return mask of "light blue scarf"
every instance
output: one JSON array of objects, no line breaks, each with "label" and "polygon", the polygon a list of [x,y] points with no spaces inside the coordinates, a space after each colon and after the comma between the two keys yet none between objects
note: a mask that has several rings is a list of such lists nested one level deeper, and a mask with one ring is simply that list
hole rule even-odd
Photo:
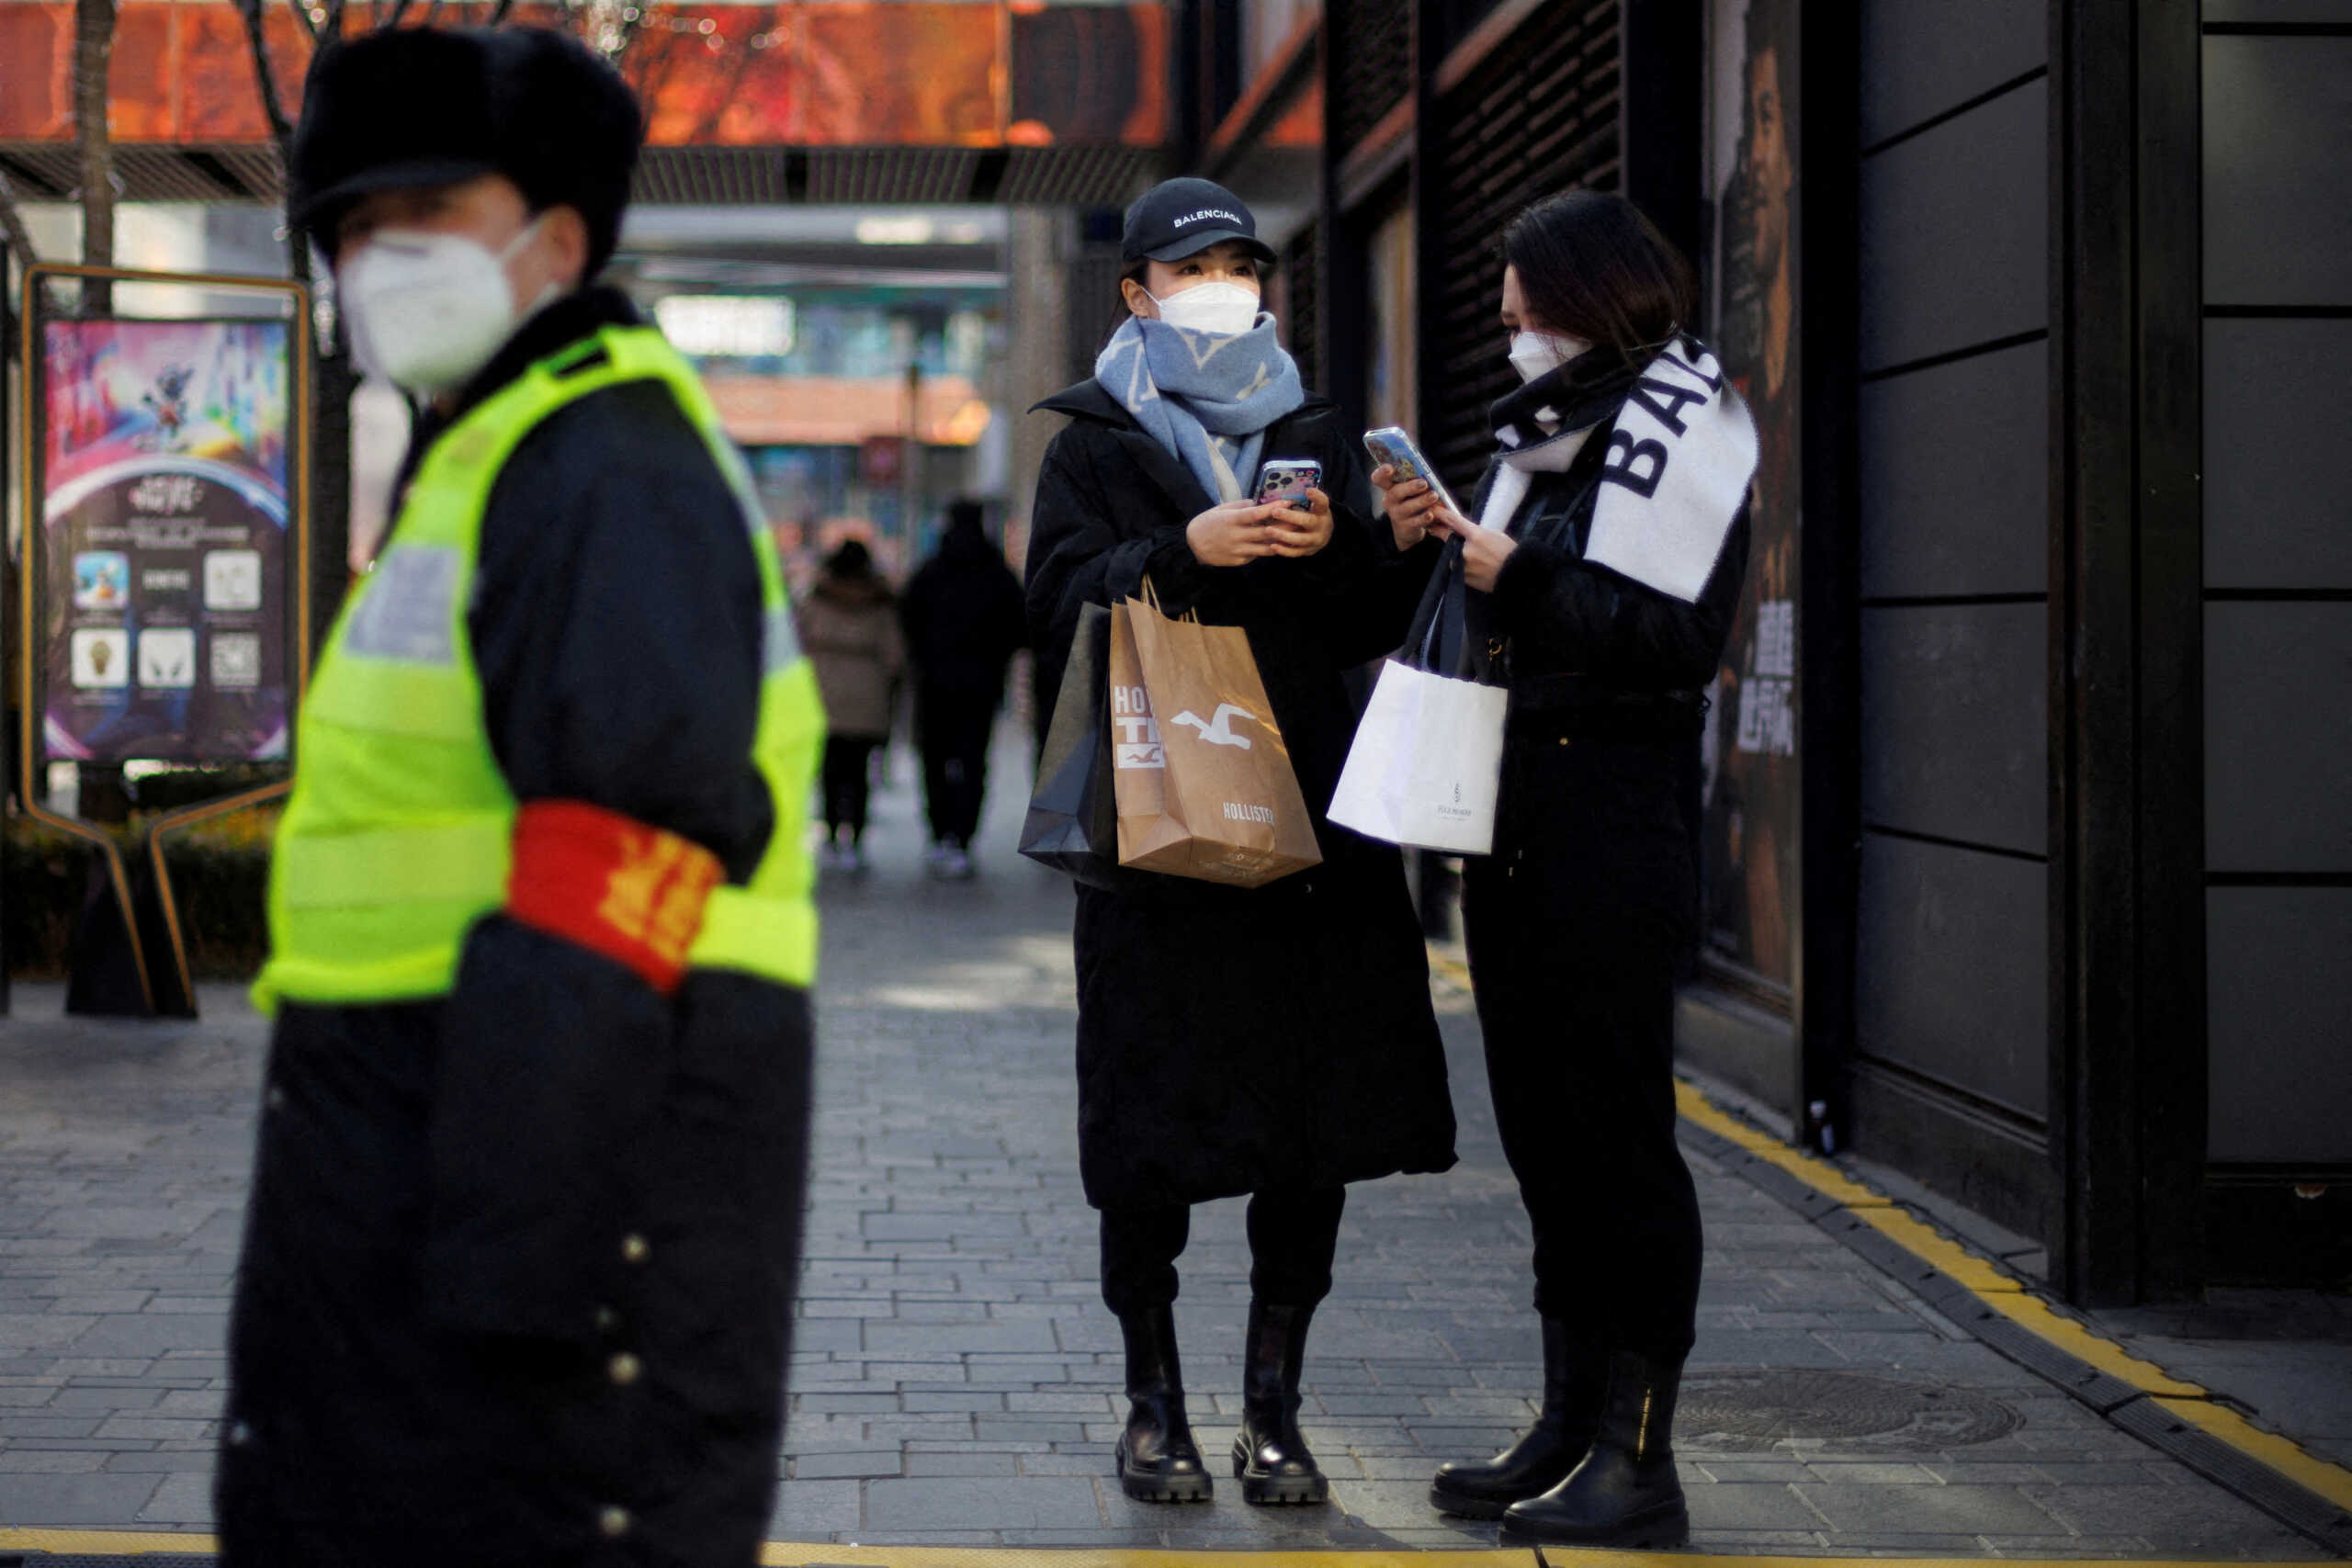
[{"label": "light blue scarf", "polygon": [[1295,363],[1277,341],[1273,316],[1261,312],[1250,332],[1231,335],[1200,333],[1136,316],[1122,325],[1096,361],[1095,378],[1161,446],[1186,464],[1210,495],[1222,502],[1244,498],[1255,477],[1267,427],[1301,406],[1306,397]]}]

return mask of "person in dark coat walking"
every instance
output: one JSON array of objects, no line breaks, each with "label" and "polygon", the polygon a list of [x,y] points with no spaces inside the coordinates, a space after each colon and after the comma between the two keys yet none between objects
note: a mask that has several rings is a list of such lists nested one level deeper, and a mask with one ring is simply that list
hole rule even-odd
[{"label": "person in dark coat walking", "polygon": [[1400,541],[1423,527],[1451,542],[1419,614],[1416,642],[1434,622],[1450,668],[1511,692],[1495,848],[1465,866],[1464,911],[1470,963],[1499,1131],[1532,1222],[1545,1374],[1536,1427],[1491,1461],[1442,1466],[1431,1500],[1449,1514],[1502,1518],[1505,1543],[1673,1547],[1689,1536],[1669,1438],[1681,1365],[1693,1342],[1702,1244],[1696,1191],[1677,1145],[1671,1029],[1676,968],[1697,920],[1693,833],[1680,794],[1747,567],[1748,491],[1758,455],[1753,423],[1713,355],[1684,332],[1693,303],[1689,265],[1631,205],[1616,196],[1577,191],[1537,204],[1506,230],[1502,321],[1525,386],[1493,407],[1498,447],[1467,517],[1442,506],[1425,483],[1375,472]]},{"label": "person in dark coat walking", "polygon": [[[1047,448],[1036,491],[1026,586],[1043,692],[1057,691],[1083,605],[1117,604],[1152,586],[1167,612],[1245,629],[1326,858],[1321,864],[1252,891],[1144,873],[1123,873],[1114,890],[1080,886],[1075,919],[1081,1180],[1101,1213],[1102,1295],[1122,1324],[1131,1409],[1115,1458],[1127,1494],[1158,1502],[1204,1499],[1212,1488],[1187,1420],[1171,1310],[1193,1203],[1247,1193],[1253,1268],[1236,1472],[1250,1503],[1321,1503],[1329,1488],[1296,1426],[1308,1320],[1328,1290],[1347,1182],[1452,1167],[1454,1128],[1421,940],[1397,853],[1324,820],[1356,722],[1341,672],[1398,646],[1438,549],[1430,544],[1403,558],[1372,522],[1358,442],[1331,403],[1306,394],[1259,301],[1261,268],[1272,259],[1240,201],[1209,181],[1182,179],[1155,187],[1127,213],[1123,297],[1130,315],[1104,349],[1094,377],[1039,404],[1071,419]],[[1315,459],[1324,480],[1305,508],[1250,500],[1261,460]]]},{"label": "person in dark coat walking", "polygon": [[984,530],[979,502],[961,500],[949,506],[948,526],[938,549],[911,577],[899,603],[905,644],[915,672],[915,730],[923,762],[933,874],[959,881],[974,874],[969,850],[982,815],[989,741],[1004,694],[1006,665],[1029,638],[1021,584]]},{"label": "person in dark coat walking", "polygon": [[288,171],[294,218],[329,255],[361,358],[423,403],[385,550],[336,623],[302,716],[295,788],[273,855],[270,958],[255,994],[276,1015],[232,1323],[216,1498],[222,1561],[232,1568],[752,1564],[772,1516],[802,1202],[815,928],[802,827],[822,719],[809,670],[793,644],[781,570],[694,374],[615,290],[591,285],[616,236],[642,121],[634,97],[606,63],[564,34],[401,28],[320,52]]}]

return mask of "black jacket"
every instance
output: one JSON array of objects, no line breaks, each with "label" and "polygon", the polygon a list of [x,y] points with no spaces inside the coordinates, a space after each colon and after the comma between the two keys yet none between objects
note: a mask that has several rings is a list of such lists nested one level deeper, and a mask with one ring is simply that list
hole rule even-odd
[{"label": "black jacket", "polygon": [[1022,587],[998,548],[977,525],[949,528],[936,551],[909,580],[899,607],[908,653],[921,685],[938,696],[968,696],[993,707],[1002,692],[1006,662],[1029,641]]},{"label": "black jacket", "polygon": [[[1700,697],[1713,682],[1743,586],[1749,547],[1748,507],[1743,503],[1697,602],[1689,603],[1582,558],[1594,516],[1605,444],[1596,438],[1564,473],[1538,472],[1508,527],[1517,543],[1490,593],[1468,592],[1456,672],[1512,688],[1513,730],[1550,735],[1566,724],[1627,731],[1656,730],[1662,739],[1695,737],[1703,710]],[[1426,587],[1410,635],[1417,646],[1427,637],[1432,618],[1446,614],[1448,587],[1460,567],[1461,545],[1448,545],[1439,570]],[[1490,465],[1469,504],[1475,518],[1495,481],[1498,465]]]},{"label": "black jacket", "polygon": [[1318,460],[1336,512],[1332,542],[1316,556],[1212,570],[1193,557],[1183,529],[1212,500],[1191,473],[1090,380],[1039,405],[1072,419],[1046,450],[1034,507],[1026,586],[1041,693],[1057,693],[1082,605],[1124,601],[1149,576],[1166,611],[1244,628],[1317,829],[1324,863],[1253,891],[1136,872],[1114,892],[1080,887],[1076,916],[1081,1175],[1090,1201],[1104,1209],[1185,1203],[1271,1188],[1327,1187],[1396,1172],[1445,1169],[1453,1162],[1453,1122],[1428,987],[1425,951],[1396,850],[1329,824],[1324,816],[1356,725],[1344,672],[1398,646],[1436,549],[1399,557],[1370,513],[1363,458],[1333,404],[1315,399],[1268,429],[1263,457]]},{"label": "black jacket", "polygon": [[[695,972],[668,1001],[615,962],[492,914],[470,931],[453,993],[444,1002],[359,1008],[286,1007],[277,1025],[232,1345],[232,1390],[220,1485],[223,1531],[240,1561],[555,1562],[597,1540],[602,1509],[625,1506],[634,1523],[615,1561],[751,1562],[772,1497],[797,1228],[810,1050],[805,997],[741,975]],[[696,840],[741,882],[766,852],[775,810],[750,755],[762,674],[762,590],[739,503],[690,422],[659,383],[628,383],[580,399],[531,432],[502,471],[484,515],[469,628],[496,761],[516,797],[583,800]],[[442,416],[421,421],[413,454],[534,361],[632,313],[618,294],[594,290],[543,311]],[[620,1354],[636,1358],[634,1377],[612,1375]]]}]

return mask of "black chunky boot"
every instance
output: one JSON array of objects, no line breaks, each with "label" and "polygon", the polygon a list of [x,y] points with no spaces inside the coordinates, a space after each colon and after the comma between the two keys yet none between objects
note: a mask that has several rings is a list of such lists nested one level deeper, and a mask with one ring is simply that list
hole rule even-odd
[{"label": "black chunky boot", "polygon": [[1131,1405],[1126,1426],[1114,1449],[1122,1487],[1128,1496],[1148,1502],[1204,1502],[1211,1499],[1213,1483],[1194,1441],[1186,1416],[1171,1308],[1161,1306],[1121,1317],[1126,1364],[1126,1391]]},{"label": "black chunky boot", "polygon": [[1511,1504],[1543,1495],[1566,1478],[1589,1448],[1608,1384],[1608,1353],[1575,1339],[1563,1321],[1547,1316],[1542,1320],[1544,1371],[1542,1408],[1534,1426],[1510,1448],[1485,1462],[1448,1462],[1438,1469],[1431,1486],[1430,1502],[1442,1513],[1474,1519],[1498,1519]]},{"label": "black chunky boot", "polygon": [[1611,1356],[1608,1389],[1590,1451],[1563,1483],[1544,1495],[1512,1505],[1503,1516],[1499,1542],[1506,1547],[1555,1545],[1603,1548],[1678,1548],[1689,1541],[1689,1517],[1671,1451],[1670,1437],[1681,1363],[1654,1362],[1635,1352],[1619,1351]]},{"label": "black chunky boot", "polygon": [[1297,1427],[1305,1339],[1314,1308],[1269,1304],[1253,1299],[1249,1315],[1245,1358],[1242,1422],[1233,1450],[1234,1467],[1247,1502],[1255,1505],[1320,1505],[1329,1501],[1329,1485]]}]

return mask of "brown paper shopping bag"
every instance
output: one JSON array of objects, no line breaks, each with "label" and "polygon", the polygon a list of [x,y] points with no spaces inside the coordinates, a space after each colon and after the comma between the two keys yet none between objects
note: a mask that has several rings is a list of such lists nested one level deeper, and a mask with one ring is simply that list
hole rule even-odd
[{"label": "brown paper shopping bag", "polygon": [[1113,608],[1110,701],[1120,862],[1123,866],[1250,887],[1261,886],[1321,861],[1310,818],[1243,629],[1168,618],[1147,600],[1130,600]]}]

